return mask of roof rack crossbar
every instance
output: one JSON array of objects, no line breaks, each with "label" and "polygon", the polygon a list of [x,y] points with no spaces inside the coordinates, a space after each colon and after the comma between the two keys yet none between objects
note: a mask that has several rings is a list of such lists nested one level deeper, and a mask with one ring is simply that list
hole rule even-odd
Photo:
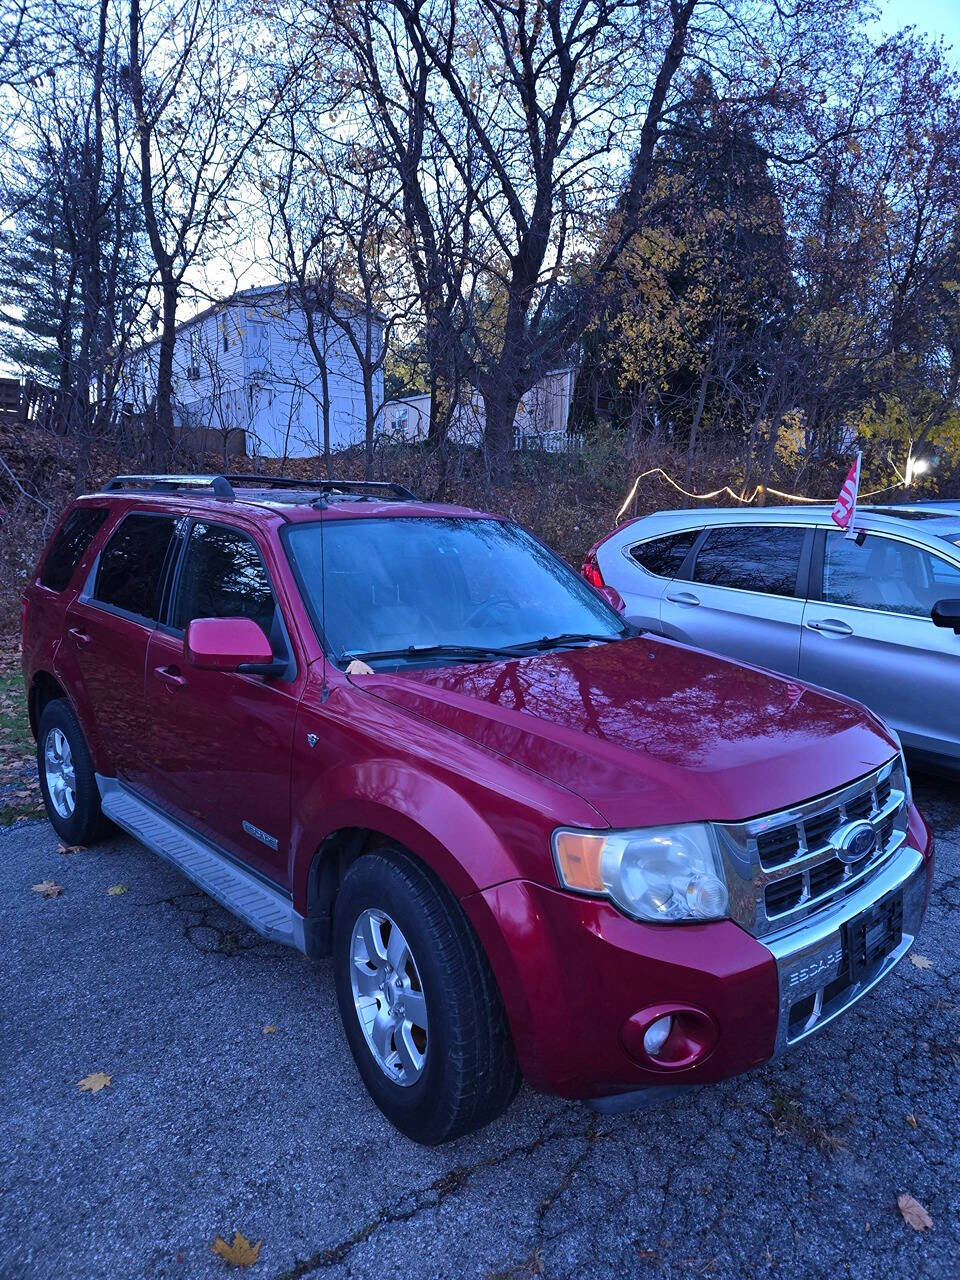
[{"label": "roof rack crossbar", "polygon": [[103,486],[102,492],[117,492],[128,488],[161,491],[171,489],[183,489],[210,488],[216,497],[229,499],[235,497],[234,489],[227,477],[223,475],[132,474],[115,476]]}]

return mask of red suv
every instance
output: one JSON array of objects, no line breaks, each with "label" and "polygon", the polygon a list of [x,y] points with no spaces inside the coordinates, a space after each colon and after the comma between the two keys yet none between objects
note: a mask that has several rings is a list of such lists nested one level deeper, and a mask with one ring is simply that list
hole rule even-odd
[{"label": "red suv", "polygon": [[70,506],[24,596],[23,662],[49,820],[66,843],[90,843],[113,822],[156,851],[260,933],[314,956],[332,955],[342,1022],[358,1067],[375,1101],[400,1130],[422,1142],[441,1142],[487,1122],[508,1104],[522,1075],[535,1087],[612,1109],[750,1069],[826,1025],[884,977],[911,946],[924,913],[932,869],[932,838],[914,805],[898,740],[864,708],[789,679],[639,632],[550,550],[513,523],[486,514],[418,501],[400,486],[223,477],[121,477]]}]

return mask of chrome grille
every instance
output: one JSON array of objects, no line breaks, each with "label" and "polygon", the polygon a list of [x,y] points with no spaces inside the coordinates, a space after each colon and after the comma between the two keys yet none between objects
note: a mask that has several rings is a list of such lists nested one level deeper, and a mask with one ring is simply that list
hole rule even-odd
[{"label": "chrome grille", "polygon": [[[907,783],[899,756],[878,770],[833,793],[801,805],[740,824],[718,824],[716,828],[724,855],[733,918],[756,936],[762,936],[800,920],[859,885],[885,863],[906,839]],[[870,822],[875,834],[875,846],[856,862],[843,861],[831,839],[846,824],[857,820]]]}]

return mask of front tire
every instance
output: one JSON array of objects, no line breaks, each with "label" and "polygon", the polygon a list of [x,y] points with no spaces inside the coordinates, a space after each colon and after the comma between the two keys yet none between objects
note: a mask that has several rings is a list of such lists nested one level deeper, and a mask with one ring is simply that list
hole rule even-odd
[{"label": "front tire", "polygon": [[37,757],[40,786],[48,818],[59,836],[68,845],[89,845],[106,835],[107,822],[102,813],[93,764],[83,733],[72,709],[66,699],[54,699],[45,706],[39,720],[37,735]]},{"label": "front tire", "polygon": [[520,1079],[503,1005],[485,954],[455,899],[425,868],[400,851],[387,848],[360,857],[348,870],[334,905],[333,952],[337,996],[346,1036],[361,1075],[374,1101],[395,1127],[417,1142],[433,1146],[485,1125],[506,1109],[519,1087]]}]

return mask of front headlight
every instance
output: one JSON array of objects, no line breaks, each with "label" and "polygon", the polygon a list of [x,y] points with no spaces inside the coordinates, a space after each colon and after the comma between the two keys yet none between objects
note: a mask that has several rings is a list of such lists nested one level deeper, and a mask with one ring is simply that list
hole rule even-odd
[{"label": "front headlight", "polygon": [[728,897],[717,840],[711,827],[703,823],[622,831],[597,832],[569,829],[556,830],[552,839],[555,864],[561,884],[572,891],[610,898],[624,913],[643,921],[717,920],[727,916]]},{"label": "front headlight", "polygon": [[899,748],[899,764],[895,766],[891,774],[891,783],[894,789],[901,790],[905,794],[908,806],[912,804],[912,787],[908,773],[904,749],[899,733],[888,725],[885,725],[886,730],[896,742]]}]

